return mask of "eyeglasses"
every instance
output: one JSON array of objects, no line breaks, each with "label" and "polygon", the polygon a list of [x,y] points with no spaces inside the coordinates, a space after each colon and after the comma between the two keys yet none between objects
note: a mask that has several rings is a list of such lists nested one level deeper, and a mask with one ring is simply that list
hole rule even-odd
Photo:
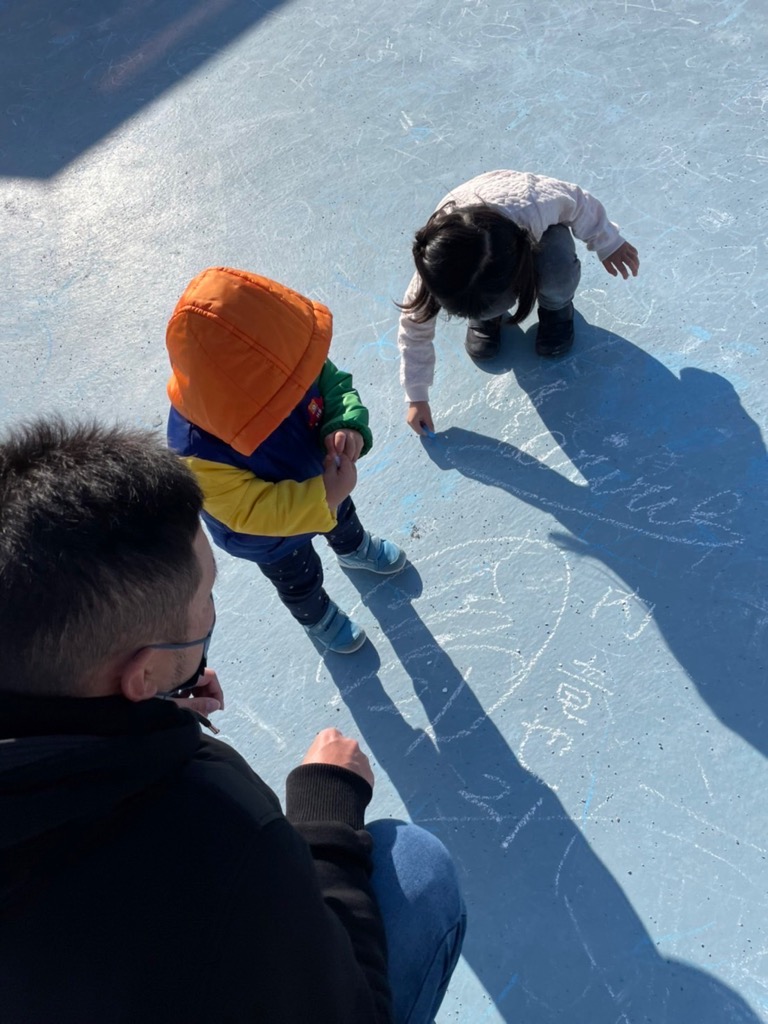
[{"label": "eyeglasses", "polygon": [[216,616],[214,611],[214,619],[211,627],[208,633],[202,638],[180,643],[152,643],[143,645],[145,648],[171,650],[181,650],[190,648],[203,644],[203,656],[207,657],[208,650],[211,642],[212,634],[216,624]]},{"label": "eyeglasses", "polygon": [[[204,637],[182,643],[156,643],[146,644],[145,648],[167,650],[185,650],[199,645],[203,646],[201,665],[205,663],[216,623],[216,614],[214,609],[214,617],[210,630]],[[173,697],[182,696],[197,685],[201,673],[197,673],[191,679],[172,690],[165,693],[158,693],[157,696],[164,697]]]}]

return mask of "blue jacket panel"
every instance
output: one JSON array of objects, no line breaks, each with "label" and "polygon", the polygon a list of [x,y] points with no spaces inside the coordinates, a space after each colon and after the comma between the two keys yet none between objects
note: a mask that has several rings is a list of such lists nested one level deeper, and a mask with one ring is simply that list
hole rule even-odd
[{"label": "blue jacket panel", "polygon": [[[169,414],[167,436],[169,447],[182,457],[192,456],[214,462],[219,462],[252,472],[259,480],[275,483],[285,480],[293,480],[300,483],[322,474],[324,455],[319,428],[322,421],[323,399],[316,382],[285,420],[248,456],[244,456],[222,441],[193,424],[172,407]],[[235,532],[204,511],[203,518],[216,544],[236,556],[263,563],[271,563],[286,556],[309,541],[316,534],[305,534],[282,537],[255,535]]]}]

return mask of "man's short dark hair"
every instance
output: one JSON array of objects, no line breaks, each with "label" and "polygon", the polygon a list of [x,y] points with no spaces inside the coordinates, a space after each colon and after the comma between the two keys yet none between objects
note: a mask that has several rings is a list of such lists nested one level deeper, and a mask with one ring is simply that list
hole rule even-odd
[{"label": "man's short dark hair", "polygon": [[198,529],[203,496],[187,467],[150,432],[91,423],[68,424],[62,418],[47,418],[11,428],[0,443],[0,656],[3,676],[0,689],[33,695],[85,695],[91,674],[111,656],[156,641],[177,641],[186,639],[189,606],[202,577],[193,546]]}]

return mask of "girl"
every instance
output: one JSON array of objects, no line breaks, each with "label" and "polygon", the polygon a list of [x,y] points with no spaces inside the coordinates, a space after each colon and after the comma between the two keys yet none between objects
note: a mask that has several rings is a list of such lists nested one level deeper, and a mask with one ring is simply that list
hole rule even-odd
[{"label": "girl", "polygon": [[428,395],[433,379],[435,318],[440,311],[469,319],[464,348],[474,360],[489,359],[498,353],[502,315],[516,305],[510,321],[516,325],[524,320],[538,302],[537,353],[550,357],[563,355],[573,346],[573,297],[580,278],[580,263],[576,255],[573,236],[587,243],[612,276],[636,276],[640,264],[636,248],[622,238],[599,201],[578,186],[544,176],[508,170],[497,170],[483,174],[458,187],[443,200],[423,228],[417,231],[412,251],[417,268],[402,302],[398,340],[401,357],[401,380],[409,404],[406,422],[419,434],[434,431]]}]

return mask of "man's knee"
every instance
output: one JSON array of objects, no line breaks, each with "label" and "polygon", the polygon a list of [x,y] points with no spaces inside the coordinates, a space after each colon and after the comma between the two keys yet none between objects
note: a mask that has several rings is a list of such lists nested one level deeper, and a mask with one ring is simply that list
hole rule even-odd
[{"label": "man's knee", "polygon": [[428,904],[441,907],[446,916],[460,917],[463,913],[463,902],[454,861],[445,846],[436,836],[419,826],[395,820],[380,820],[366,826],[374,839],[374,869],[396,881],[404,897],[412,907]]}]

